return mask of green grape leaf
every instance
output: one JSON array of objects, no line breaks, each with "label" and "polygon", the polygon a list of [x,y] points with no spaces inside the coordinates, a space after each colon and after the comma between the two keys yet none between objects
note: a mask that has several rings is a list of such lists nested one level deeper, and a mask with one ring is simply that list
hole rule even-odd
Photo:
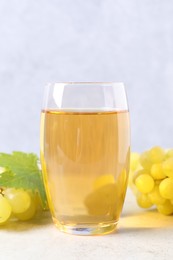
[{"label": "green grape leaf", "polygon": [[46,195],[43,182],[41,170],[40,170],[38,165],[39,161],[39,159],[36,154],[31,153],[27,153],[16,151],[15,150],[12,154],[0,153],[0,167],[4,167],[5,168],[4,172],[0,173],[0,187],[8,188],[10,187],[17,188],[21,188],[29,190],[31,190],[34,192],[38,192],[41,199],[42,205],[45,210],[47,207],[47,202]]}]

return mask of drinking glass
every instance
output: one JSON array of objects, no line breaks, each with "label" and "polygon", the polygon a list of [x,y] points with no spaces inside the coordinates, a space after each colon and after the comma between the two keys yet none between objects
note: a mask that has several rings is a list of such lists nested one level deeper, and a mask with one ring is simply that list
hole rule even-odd
[{"label": "drinking glass", "polygon": [[41,116],[41,161],[43,173],[43,177],[49,205],[53,221],[58,229],[67,233],[82,235],[99,235],[109,233],[115,230],[122,210],[127,186],[129,167],[130,143],[129,115],[126,95],[123,83],[109,82],[88,82],[71,82],[67,83],[53,83],[46,86]]}]

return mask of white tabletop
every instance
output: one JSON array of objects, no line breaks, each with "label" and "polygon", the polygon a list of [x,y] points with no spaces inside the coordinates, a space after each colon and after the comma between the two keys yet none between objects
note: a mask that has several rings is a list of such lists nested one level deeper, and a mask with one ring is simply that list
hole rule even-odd
[{"label": "white tabletop", "polygon": [[83,260],[87,259],[92,260],[101,259],[116,260],[135,260],[142,259],[153,260],[157,259],[166,260],[173,259],[173,216],[164,216],[153,210],[148,211],[138,208],[136,204],[135,199],[130,190],[128,190],[123,212],[116,232],[108,235],[100,236],[81,236],[69,235],[58,231],[52,222],[49,214],[47,212],[39,221],[39,219],[29,222],[8,223],[10,224],[0,227],[0,259],[5,260],[18,260],[23,259],[27,260],[36,259],[48,259],[52,260],[57,259],[64,260],[68,259],[73,260]]}]

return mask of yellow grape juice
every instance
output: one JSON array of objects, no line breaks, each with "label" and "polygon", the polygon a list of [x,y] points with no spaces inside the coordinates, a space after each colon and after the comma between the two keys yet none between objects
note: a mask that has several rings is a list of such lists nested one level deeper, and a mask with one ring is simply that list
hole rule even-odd
[{"label": "yellow grape juice", "polygon": [[96,226],[102,230],[101,233],[105,233],[110,231],[109,229],[116,226],[121,212],[126,191],[129,167],[130,144],[129,123],[129,115],[128,111],[82,111],[71,111],[43,110],[41,116],[41,158],[44,181],[50,209],[52,214],[54,223],[62,230],[65,231],[70,227],[89,227]]}]

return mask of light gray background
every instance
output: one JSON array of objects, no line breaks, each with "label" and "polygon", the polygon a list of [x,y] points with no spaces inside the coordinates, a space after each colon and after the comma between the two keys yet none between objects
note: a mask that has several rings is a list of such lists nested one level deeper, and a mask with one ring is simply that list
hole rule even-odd
[{"label": "light gray background", "polygon": [[173,22],[173,0],[167,0],[75,0],[0,0],[0,152],[10,152],[14,150],[20,150],[39,153],[39,131],[40,111],[44,85],[50,81],[121,81],[125,82],[128,96],[131,115],[132,143],[132,149],[140,151],[156,144],[166,147],[173,147]]}]

